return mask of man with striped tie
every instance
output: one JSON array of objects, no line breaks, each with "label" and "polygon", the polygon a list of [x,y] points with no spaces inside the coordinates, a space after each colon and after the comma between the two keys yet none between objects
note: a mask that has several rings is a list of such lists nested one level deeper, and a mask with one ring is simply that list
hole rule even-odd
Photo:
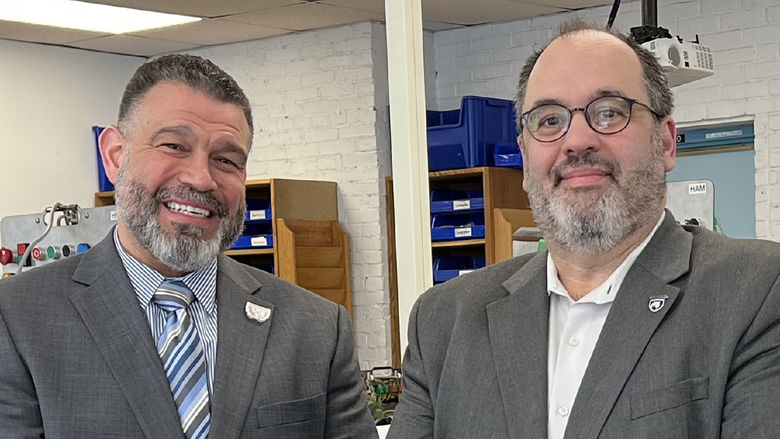
[{"label": "man with striped tie", "polygon": [[221,254],[241,233],[244,219],[246,166],[254,129],[249,101],[234,79],[209,61],[190,55],[167,55],[142,65],[131,79],[121,100],[118,124],[105,129],[99,141],[106,174],[115,183],[118,221],[111,234],[88,252],[0,282],[0,437],[115,438],[370,438],[376,436],[359,373],[348,315],[341,307],[257,269],[239,263]]}]

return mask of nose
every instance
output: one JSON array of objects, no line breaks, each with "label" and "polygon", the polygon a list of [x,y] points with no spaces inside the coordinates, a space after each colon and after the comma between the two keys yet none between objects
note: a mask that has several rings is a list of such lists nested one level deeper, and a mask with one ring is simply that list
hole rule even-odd
[{"label": "nose", "polygon": [[577,111],[572,114],[569,129],[565,136],[562,139],[562,153],[567,156],[573,154],[578,155],[588,150],[597,151],[599,148],[599,134],[591,128],[586,119],[584,111]]},{"label": "nose", "polygon": [[180,167],[178,176],[178,180],[183,184],[187,185],[200,192],[207,192],[216,190],[217,184],[213,177],[211,165],[211,160],[208,154],[198,152],[190,156]]}]

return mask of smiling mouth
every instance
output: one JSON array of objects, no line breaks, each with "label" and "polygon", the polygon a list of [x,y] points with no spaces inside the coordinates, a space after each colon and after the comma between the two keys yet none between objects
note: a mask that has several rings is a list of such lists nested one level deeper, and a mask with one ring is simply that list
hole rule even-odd
[{"label": "smiling mouth", "polygon": [[211,213],[209,210],[189,205],[184,205],[171,201],[164,204],[170,210],[179,213],[199,218],[206,218],[210,217]]}]

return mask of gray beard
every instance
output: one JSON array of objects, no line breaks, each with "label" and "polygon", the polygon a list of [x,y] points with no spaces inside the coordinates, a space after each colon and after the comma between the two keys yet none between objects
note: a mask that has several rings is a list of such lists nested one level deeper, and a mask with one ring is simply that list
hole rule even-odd
[{"label": "gray beard", "polygon": [[[615,161],[598,158],[590,151],[578,156],[573,156],[551,170],[547,180],[543,181],[531,173],[526,174],[526,187],[536,222],[546,240],[555,242],[572,252],[582,254],[599,254],[615,248],[622,240],[653,219],[659,210],[663,208],[666,190],[663,158],[659,137],[653,135],[653,151],[650,157],[626,175]],[[584,188],[563,188],[559,186],[563,172],[575,168],[595,165],[609,171],[613,180],[606,189]]]},{"label": "gray beard", "polygon": [[[115,196],[118,215],[138,243],[155,258],[172,270],[185,273],[195,271],[207,265],[221,252],[230,248],[231,244],[236,240],[242,231],[246,207],[243,202],[234,216],[229,215],[227,206],[217,200],[213,194],[196,191],[186,186],[171,188],[161,187],[153,196],[148,193],[144,185],[131,179],[125,172],[126,168],[123,163],[115,185]],[[196,226],[178,223],[172,223],[177,234],[170,234],[162,229],[157,219],[160,200],[175,197],[199,203],[209,207],[213,213],[221,218],[217,236],[207,240],[202,238],[203,230]]]}]

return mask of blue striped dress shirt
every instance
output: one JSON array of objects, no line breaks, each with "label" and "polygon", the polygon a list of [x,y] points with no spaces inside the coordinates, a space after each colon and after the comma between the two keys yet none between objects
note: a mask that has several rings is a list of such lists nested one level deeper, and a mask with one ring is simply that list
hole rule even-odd
[{"label": "blue striped dress shirt", "polygon": [[[189,310],[196,329],[204,345],[205,357],[209,394],[213,394],[214,368],[217,344],[217,314],[216,293],[217,261],[215,257],[211,263],[196,271],[181,277],[169,279],[180,280],[193,292],[196,299],[190,306]],[[141,309],[145,314],[156,346],[166,325],[166,318],[165,313],[159,306],[152,302],[153,295],[165,278],[155,270],[141,263],[123,249],[119,241],[118,234],[115,227],[113,235],[115,245],[139,301]]]}]

